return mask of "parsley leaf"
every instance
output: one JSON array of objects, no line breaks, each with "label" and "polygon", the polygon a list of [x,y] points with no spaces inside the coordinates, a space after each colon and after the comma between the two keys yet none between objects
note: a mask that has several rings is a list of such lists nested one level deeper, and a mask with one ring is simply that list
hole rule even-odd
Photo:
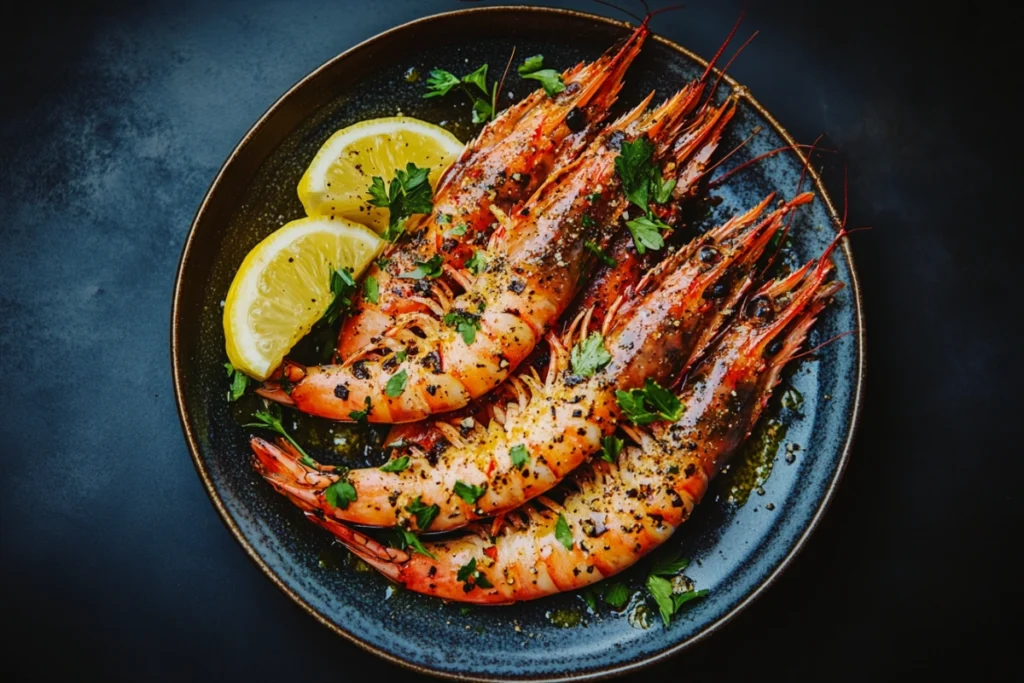
[{"label": "parsley leaf", "polygon": [[462,499],[468,504],[472,505],[476,503],[479,498],[483,495],[486,490],[486,484],[482,486],[478,486],[470,484],[466,484],[459,480],[457,480],[454,486],[454,493]]},{"label": "parsley leaf", "polygon": [[363,290],[365,300],[372,304],[377,304],[379,300],[379,283],[375,276],[368,276],[364,281]]},{"label": "parsley leaf", "polygon": [[405,170],[397,169],[396,174],[386,188],[382,177],[374,175],[369,189],[371,205],[389,209],[389,225],[385,235],[386,240],[394,241],[405,230],[405,220],[413,215],[430,213],[433,207],[431,186],[428,181],[429,168],[419,168],[410,161]]},{"label": "parsley leaf", "polygon": [[571,550],[573,547],[573,537],[569,526],[563,514],[559,513],[558,519],[556,523],[555,532],[555,537],[567,550]]},{"label": "parsley leaf", "polygon": [[466,263],[466,268],[475,274],[479,275],[487,270],[488,266],[488,261],[485,252],[482,250],[476,250],[473,255]]},{"label": "parsley leaf", "polygon": [[368,395],[365,399],[365,409],[360,411],[350,411],[349,418],[357,422],[364,423],[366,422],[369,414],[372,410],[372,405],[370,397]]},{"label": "parsley leaf", "polygon": [[462,337],[465,343],[469,345],[475,341],[476,331],[481,328],[479,316],[463,311],[455,310],[446,314],[442,319],[445,325],[455,328]]},{"label": "parsley leaf", "polygon": [[653,161],[654,145],[644,137],[640,137],[632,142],[624,142],[621,147],[619,156],[615,158],[614,163],[622,184],[624,193],[629,201],[649,215],[649,205],[652,170],[656,172],[656,168]]},{"label": "parsley leaf", "polygon": [[392,546],[404,550],[411,547],[413,551],[436,560],[436,556],[428,551],[414,532],[397,526],[394,530],[394,536],[391,542]]},{"label": "parsley leaf", "polygon": [[676,421],[681,417],[684,407],[676,396],[650,379],[646,379],[644,388],[628,391],[616,390],[616,396],[617,402],[627,418],[637,425],[647,425],[657,420]]},{"label": "parsley leaf", "polygon": [[439,513],[439,506],[435,504],[430,505],[426,505],[421,501],[421,497],[419,495],[404,509],[415,516],[417,527],[422,531],[427,530]]},{"label": "parsley leaf", "polygon": [[351,305],[350,295],[356,290],[356,284],[347,268],[332,271],[330,286],[333,298],[322,316],[326,323],[330,325],[335,323],[345,309]]},{"label": "parsley leaf", "polygon": [[604,345],[603,336],[595,331],[582,341],[576,344],[571,351],[570,360],[572,368],[574,374],[581,377],[590,377],[609,363],[613,358]]},{"label": "parsley leaf", "polygon": [[664,245],[664,239],[660,231],[671,227],[656,219],[650,219],[645,216],[627,221],[626,225],[631,234],[638,253],[642,255],[648,248],[655,251],[661,249]]},{"label": "parsley leaf", "polygon": [[346,480],[342,479],[327,487],[324,491],[324,496],[329,505],[334,508],[347,509],[348,505],[357,500],[357,496],[355,488]]},{"label": "parsley leaf", "polygon": [[405,361],[408,356],[408,351],[404,349],[395,353],[395,357],[396,361],[400,363]]},{"label": "parsley leaf", "polygon": [[547,95],[551,97],[565,90],[565,86],[560,73],[552,69],[542,69],[528,74],[523,74],[522,78],[538,80],[543,87]]},{"label": "parsley leaf", "polygon": [[584,244],[584,247],[591,252],[605,265],[609,267],[614,268],[618,266],[617,260],[612,257],[591,240],[587,240]]},{"label": "parsley leaf", "polygon": [[672,593],[672,586],[671,582],[664,578],[652,574],[648,578],[646,584],[648,591],[654,599],[659,608],[659,612],[665,625],[668,626],[675,609]]},{"label": "parsley leaf", "polygon": [[597,607],[596,596],[593,587],[587,587],[579,593],[579,597],[584,601],[588,608],[592,613],[596,613]]},{"label": "parsley leaf", "polygon": [[385,394],[390,398],[397,398],[403,393],[409,376],[405,370],[401,370],[401,371],[393,375],[388,381],[385,388]]},{"label": "parsley leaf", "polygon": [[518,68],[518,73],[522,75],[526,75],[537,71],[543,68],[543,63],[544,59],[543,55],[538,54],[527,58]]},{"label": "parsley leaf", "polygon": [[228,400],[232,402],[240,398],[244,393],[248,385],[249,378],[242,372],[234,368],[230,362],[226,362],[224,366],[231,381],[231,385],[228,394]]},{"label": "parsley leaf", "polygon": [[674,576],[683,570],[690,564],[690,560],[686,558],[677,558],[673,559],[663,559],[657,562],[652,569],[651,573],[658,576],[669,577]]},{"label": "parsley leaf", "polygon": [[453,227],[444,234],[448,236],[456,237],[465,235],[468,228],[468,224],[463,223]]},{"label": "parsley leaf", "polygon": [[613,436],[602,437],[600,441],[601,445],[601,449],[600,458],[606,461],[614,463],[616,459],[623,449],[625,441],[612,435]]},{"label": "parsley leaf", "polygon": [[486,82],[488,68],[488,64],[485,63],[473,72],[462,77],[461,81],[464,83],[476,85],[485,95],[491,94],[487,87]]},{"label": "parsley leaf", "polygon": [[628,602],[630,597],[629,590],[625,584],[619,583],[613,583],[606,587],[602,596],[604,601],[615,610],[620,610],[624,608]]},{"label": "parsley leaf", "polygon": [[473,123],[483,123],[487,121],[492,117],[494,112],[492,104],[482,99],[478,98],[474,100],[472,110],[472,119]]},{"label": "parsley leaf", "polygon": [[434,279],[440,276],[443,272],[444,258],[439,254],[432,257],[427,261],[424,262],[416,261],[414,270],[399,275],[400,278],[418,280],[425,279]]},{"label": "parsley leaf", "polygon": [[529,461],[529,456],[528,451],[524,445],[520,444],[513,447],[510,451],[511,460],[514,467],[521,470],[525,464]]},{"label": "parsley leaf", "polygon": [[432,69],[426,83],[429,91],[423,95],[423,98],[431,98],[445,95],[453,88],[458,86],[462,83],[459,78],[453,74],[445,70],[439,69]]},{"label": "parsley leaf", "polygon": [[671,198],[671,194],[677,183],[676,179],[663,180],[657,177],[654,187],[654,194],[653,199],[656,204],[664,204]]},{"label": "parsley leaf", "polygon": [[259,422],[243,424],[242,427],[255,427],[267,429],[275,432],[279,434],[284,438],[301,453],[300,462],[305,465],[312,468],[318,468],[318,464],[305,451],[287,432],[282,423],[282,418],[280,409],[277,404],[273,404],[265,411],[258,411],[254,414],[254,418]]},{"label": "parsley leaf", "polygon": [[477,567],[476,562],[476,558],[472,558],[467,564],[462,566],[457,572],[456,579],[465,584],[463,589],[466,593],[470,592],[477,586],[484,588],[492,588],[493,584],[488,579]]},{"label": "parsley leaf", "polygon": [[396,459],[391,460],[379,468],[382,472],[399,472],[403,471],[407,468],[410,461],[410,456],[403,456]]}]

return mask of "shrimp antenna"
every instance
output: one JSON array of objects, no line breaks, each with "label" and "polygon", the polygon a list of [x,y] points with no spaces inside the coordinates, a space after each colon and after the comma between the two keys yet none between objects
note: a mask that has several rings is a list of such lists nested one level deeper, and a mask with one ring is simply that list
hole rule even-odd
[{"label": "shrimp antenna", "polygon": [[613,8],[633,18],[638,21],[646,21],[645,19],[626,9],[617,5],[606,0],[594,0],[596,3]]},{"label": "shrimp antenna", "polygon": [[646,0],[639,0],[643,6],[646,14],[643,18],[627,9],[606,0],[593,0],[599,4],[613,8],[631,17],[645,26],[654,16],[666,12],[684,8],[685,4],[678,4],[662,8],[652,11],[649,6]]},{"label": "shrimp antenna", "polygon": [[[731,176],[760,161],[786,151],[793,151],[798,148],[803,149],[811,149],[812,145],[798,143],[792,146],[787,145],[775,148],[746,161],[725,173],[721,176],[710,181],[708,185],[709,189],[722,184]],[[709,173],[719,166],[748,142],[756,133],[760,131],[760,126],[750,136],[725,157],[704,173]],[[837,150],[819,147],[815,151],[822,153],[836,153]]]},{"label": "shrimp antenna", "polygon": [[716,91],[721,81],[731,66],[734,61],[753,40],[758,34],[760,30],[755,30],[746,40],[734,53],[729,59],[725,66],[721,69],[717,78],[708,96],[709,101]]},{"label": "shrimp antenna", "polygon": [[715,64],[733,38],[745,16],[746,10],[745,5],[727,37],[713,57],[709,62],[705,71],[699,79],[700,82],[704,82],[707,77],[713,69]]}]

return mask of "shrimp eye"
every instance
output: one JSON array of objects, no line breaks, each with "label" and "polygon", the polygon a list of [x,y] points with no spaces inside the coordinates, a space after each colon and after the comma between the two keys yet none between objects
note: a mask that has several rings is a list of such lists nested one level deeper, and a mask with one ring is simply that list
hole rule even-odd
[{"label": "shrimp eye", "polygon": [[764,322],[769,322],[773,319],[775,311],[770,300],[764,296],[756,298],[750,302],[747,308],[747,315],[752,318],[756,318]]},{"label": "shrimp eye", "polygon": [[564,122],[571,132],[577,133],[583,130],[586,126],[586,121],[585,117],[578,107],[574,107],[567,115]]},{"label": "shrimp eye", "polygon": [[775,338],[766,346],[764,354],[766,356],[774,356],[782,349],[783,343],[781,339]]},{"label": "shrimp eye", "polygon": [[711,264],[718,262],[721,257],[719,250],[711,246],[706,245],[701,247],[698,253],[698,257],[702,263]]}]

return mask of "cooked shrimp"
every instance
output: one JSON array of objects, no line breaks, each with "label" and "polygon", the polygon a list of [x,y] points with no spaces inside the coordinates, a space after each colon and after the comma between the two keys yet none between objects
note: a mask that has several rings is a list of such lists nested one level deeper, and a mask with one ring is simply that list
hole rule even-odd
[{"label": "cooked shrimp", "polygon": [[493,236],[485,257],[488,269],[475,275],[463,270],[459,275],[467,290],[452,300],[439,284],[432,299],[421,299],[433,312],[404,314],[380,342],[352,356],[342,365],[303,368],[288,363],[284,371],[294,386],[288,395],[272,382],[265,383],[259,394],[314,415],[348,422],[364,415],[369,421],[391,423],[414,421],[459,408],[501,384],[530,353],[575,297],[589,253],[583,245],[588,238],[603,244],[614,235],[627,202],[614,164],[623,143],[645,136],[672,158],[672,146],[701,95],[702,84],[690,84],[651,112],[644,112],[652,96],[602,131],[580,157],[555,171],[515,216],[505,217],[506,226]]},{"label": "cooked shrimp", "polygon": [[[254,465],[275,488],[304,508],[361,525],[390,526],[436,531],[457,528],[482,517],[504,513],[549,490],[601,448],[601,438],[614,432],[619,413],[615,391],[642,387],[647,380],[665,384],[690,366],[695,348],[720,331],[725,310],[749,289],[751,270],[767,244],[780,228],[787,212],[811,198],[803,195],[761,219],[771,197],[667,258],[639,283],[637,301],[622,314],[613,313],[605,322],[601,343],[608,355],[606,364],[587,377],[575,374],[568,350],[586,336],[590,312],[579,315],[563,337],[550,336],[550,365],[544,381],[531,369],[509,380],[516,399],[508,404],[490,406],[494,419],[486,427],[469,417],[457,426],[440,420],[434,425],[439,434],[427,452],[416,446],[394,449],[388,466],[333,473],[304,464],[290,452],[253,437]],[[325,490],[340,481],[352,489],[343,508],[331,503]],[[421,510],[432,506],[428,527],[423,527]]]},{"label": "cooked shrimp", "polygon": [[378,280],[379,296],[375,304],[360,298],[340,330],[338,345],[339,357],[346,358],[381,338],[401,314],[430,309],[422,300],[430,291],[429,283],[401,277],[438,254],[452,268],[461,269],[477,247],[484,247],[497,224],[491,205],[506,215],[512,214],[517,206],[529,198],[548,176],[558,160],[571,160],[593,139],[622,87],[624,75],[650,32],[645,21],[621,45],[614,47],[590,64],[580,64],[562,73],[565,90],[551,98],[540,88],[490,122],[438,181],[432,214],[409,226],[407,235],[386,252],[384,265],[374,264],[366,274]]},{"label": "cooked shrimp", "polygon": [[815,268],[809,265],[786,279],[768,284],[755,294],[686,383],[678,398],[687,406],[679,421],[626,430],[637,445],[627,448],[614,464],[597,461],[580,469],[573,478],[577,490],[568,493],[561,504],[544,497],[507,516],[501,529],[481,529],[454,539],[423,543],[424,554],[388,547],[334,519],[307,511],[308,518],[330,531],[354,553],[383,574],[408,589],[450,600],[483,604],[507,604],[579,589],[621,572],[667,540],[688,517],[707,491],[709,482],[748,435],[759,418],[786,364],[796,355],[815,319],[842,284],[825,280],[832,267],[826,251]]}]

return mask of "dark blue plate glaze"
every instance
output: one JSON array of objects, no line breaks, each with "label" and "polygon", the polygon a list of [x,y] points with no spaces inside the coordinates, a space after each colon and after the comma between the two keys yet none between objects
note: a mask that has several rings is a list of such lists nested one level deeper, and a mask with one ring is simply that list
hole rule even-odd
[{"label": "dark blue plate glaze", "polygon": [[[423,671],[462,679],[581,679],[623,672],[668,656],[713,631],[750,602],[787,565],[817,523],[843,472],[859,410],[864,368],[864,337],[858,286],[847,244],[835,254],[837,277],[847,285],[812,333],[811,344],[848,330],[858,330],[792,367],[785,379],[804,396],[800,411],[784,408],[777,394],[764,419],[778,418],[789,426],[784,443],[798,446],[791,464],[780,447],[770,476],[743,506],[727,501],[735,479],[720,477],[692,517],[665,549],[694,559],[686,574],[710,595],[691,604],[666,628],[653,611],[648,629],[633,626],[628,616],[640,597],[621,616],[602,604],[591,614],[578,595],[569,594],[512,606],[468,609],[416,594],[391,590],[382,576],[339,565],[328,534],[308,523],[299,511],[265,484],[250,467],[246,434],[226,402],[221,304],[234,273],[248,249],[283,223],[303,215],[294,187],[317,149],[333,131],[363,119],[400,113],[444,124],[464,140],[473,134],[464,97],[423,100],[423,81],[408,83],[402,76],[412,66],[424,76],[435,66],[463,73],[486,61],[497,71],[515,45],[519,58],[543,52],[547,65],[560,69],[596,56],[631,29],[625,24],[589,15],[545,9],[495,7],[439,15],[402,26],[363,43],[324,65],[289,91],[255,124],[222,168],[198,212],[181,259],[172,314],[172,356],[179,413],[197,470],[222,518],[251,557],[276,584],[324,625],[385,658]],[[705,228],[753,205],[772,189],[792,197],[803,165],[799,154],[774,155],[711,192],[721,202],[700,220]],[[706,62],[674,44],[654,37],[629,72],[620,103],[633,104],[653,88],[663,97],[703,72]],[[802,261],[820,254],[835,235],[835,212],[815,173],[804,186],[820,198],[796,218],[788,258]],[[765,130],[726,163],[725,169],[792,140],[759,104],[743,92],[738,112],[721,148],[732,149],[758,125]],[[570,629],[557,626],[550,615],[565,611],[582,616],[582,623]],[[512,71],[504,90],[519,98],[532,88]],[[620,577],[639,590],[651,559]],[[726,77],[718,96],[740,88]]]}]

